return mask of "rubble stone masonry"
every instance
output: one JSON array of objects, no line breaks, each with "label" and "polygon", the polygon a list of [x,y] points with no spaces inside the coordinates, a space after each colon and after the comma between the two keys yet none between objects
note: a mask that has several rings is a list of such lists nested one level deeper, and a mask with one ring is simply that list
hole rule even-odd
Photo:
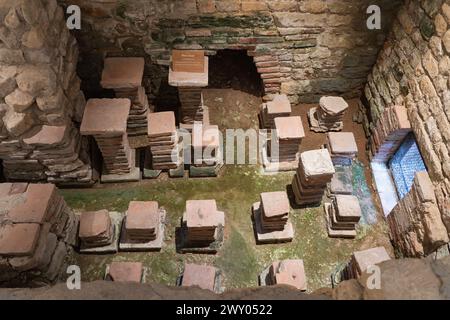
[{"label": "rubble stone masonry", "polygon": [[80,81],[76,73],[78,54],[77,44],[67,28],[63,10],[55,0],[2,0],[0,4],[0,156],[3,166],[3,172],[7,180],[44,181],[62,184],[88,184],[92,182],[92,171],[87,150],[88,142],[79,136],[78,124],[81,120],[85,103],[84,95],[80,90]]},{"label": "rubble stone masonry", "polygon": [[450,0],[421,1],[417,0],[407,0],[400,9],[397,17],[393,23],[393,28],[378,59],[377,63],[368,79],[368,83],[365,89],[365,95],[370,105],[371,121],[372,130],[385,108],[394,105],[402,105],[406,107],[410,123],[434,186],[438,205],[445,225],[450,232],[450,76]]},{"label": "rubble stone masonry", "polygon": [[[83,87],[96,93],[104,56],[142,56],[146,58],[146,92],[157,92],[161,81],[167,78],[169,60],[171,49],[205,49],[210,56],[220,49],[244,49],[253,57],[264,84],[266,98],[270,99],[272,94],[280,92],[288,94],[291,101],[318,102],[319,96],[337,94],[346,97],[359,96],[389,29],[391,20],[402,0],[218,0],[62,0],[58,0],[62,5],[78,4],[82,9],[82,28],[75,33],[80,45],[81,58],[79,71],[83,81]],[[373,4],[381,6],[382,30],[367,30],[366,21],[369,16],[365,11]]]}]

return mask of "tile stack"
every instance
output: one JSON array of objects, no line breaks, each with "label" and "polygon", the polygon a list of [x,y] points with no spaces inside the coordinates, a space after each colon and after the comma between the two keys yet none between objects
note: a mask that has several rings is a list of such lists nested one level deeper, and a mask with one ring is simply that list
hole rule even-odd
[{"label": "tile stack", "polygon": [[443,245],[449,242],[449,238],[438,207],[433,185],[427,172],[425,171],[416,172],[411,189],[398,203],[392,210],[387,217],[391,241],[397,251],[405,257],[421,257],[429,255]]},{"label": "tile stack", "polygon": [[207,247],[220,238],[219,232],[223,232],[223,228],[225,224],[224,217],[224,213],[217,210],[216,200],[188,200],[186,203],[186,209],[182,219],[182,226],[185,231],[184,236],[186,245],[190,247]]},{"label": "tile stack", "polygon": [[211,266],[185,263],[184,270],[181,281],[181,286],[188,287],[193,286],[197,286],[202,289],[209,290],[213,292],[218,292],[220,284],[218,282],[218,276],[219,272],[216,268]]},{"label": "tile stack", "polygon": [[112,244],[114,240],[115,226],[111,220],[110,213],[106,210],[98,210],[100,211],[87,212],[83,212],[80,217],[79,237],[83,248],[89,248],[104,247]]},{"label": "tile stack", "polygon": [[106,279],[111,281],[118,282],[128,282],[141,283],[143,279],[143,267],[142,263],[138,262],[112,262],[107,268],[106,275]]},{"label": "tile stack", "polygon": [[65,271],[65,262],[69,259],[75,245],[78,222],[76,217],[60,195],[56,187],[52,184],[5,183],[0,185],[0,263],[1,267],[0,286],[4,287],[41,286],[54,283]]},{"label": "tile stack", "polygon": [[344,99],[340,97],[330,96],[323,96],[319,102],[319,106],[311,109],[308,114],[311,130],[317,132],[340,131],[343,129],[343,116],[345,112],[349,107],[347,103]]},{"label": "tile stack", "polygon": [[135,150],[129,146],[126,130],[128,114],[130,109],[130,99],[91,99],[87,102],[80,130],[82,135],[92,135],[95,139],[102,153],[104,165],[104,170],[106,174],[129,174],[134,167],[135,159]]},{"label": "tile stack", "polygon": [[293,237],[293,228],[289,218],[290,208],[289,200],[286,192],[282,191],[277,192],[266,192],[260,194],[260,202],[253,204],[252,208],[256,231],[257,241],[263,243],[290,241]]},{"label": "tile stack", "polygon": [[[142,85],[143,76],[145,63],[144,58],[126,57],[114,57],[110,58],[106,58],[104,62],[104,68],[102,74],[101,84],[103,88],[115,90],[116,98],[126,98],[131,100],[131,107],[129,113],[127,123],[127,131],[130,141],[136,142],[135,137],[145,137],[147,134],[147,115],[149,112],[149,104],[145,89]],[[137,145],[132,144],[133,148],[145,146],[146,140],[142,146],[142,142]]]},{"label": "tile stack", "polygon": [[287,117],[275,118],[274,122],[276,139],[275,148],[269,143],[270,160],[273,162],[289,162],[298,161],[300,145],[302,140],[305,136],[301,118],[297,115],[292,117]]},{"label": "tile stack", "polygon": [[190,125],[197,121],[204,123],[204,116],[207,109],[203,103],[202,88],[208,86],[208,57],[205,57],[203,50],[172,50],[172,62],[169,71],[169,85],[178,87],[179,97],[181,105],[181,123]]},{"label": "tile stack", "polygon": [[328,150],[324,149],[317,150],[312,150],[301,153],[299,162],[299,166],[293,180],[292,185],[296,204],[299,205],[316,204],[321,202],[323,195],[328,183],[330,182],[333,177],[335,170]]},{"label": "tile stack", "polygon": [[361,217],[361,209],[359,203],[358,198],[352,195],[338,195],[340,194],[334,196],[331,203],[325,203],[324,206],[327,224],[328,236],[334,238],[356,238],[356,226],[359,222]]},{"label": "tile stack", "polygon": [[214,167],[218,165],[221,161],[220,144],[220,133],[219,129],[217,125],[204,125],[197,123],[193,125],[192,136],[192,147],[193,161],[192,165],[198,167],[212,166]]},{"label": "tile stack", "polygon": [[400,145],[408,134],[412,131],[410,121],[409,123],[406,107],[397,105],[385,109],[376,122],[375,126],[370,137],[370,148],[372,159],[372,161],[385,163],[391,158],[398,149]]},{"label": "tile stack", "polygon": [[178,92],[181,105],[181,122],[185,124],[193,124],[194,122],[198,122],[203,123],[205,109],[204,105],[203,100],[202,88],[194,88],[196,87],[189,88],[185,88],[179,87]]},{"label": "tile stack", "polygon": [[183,149],[181,140],[177,132],[174,113],[170,111],[171,112],[162,112],[150,113],[148,116],[148,140],[151,159],[145,162],[151,162],[151,169],[158,170],[173,169],[179,167],[182,163],[182,153]]},{"label": "tile stack", "polygon": [[304,267],[303,260],[299,259],[290,259],[286,260],[276,261],[269,267],[267,271],[262,273],[261,278],[261,283],[267,285],[288,285],[302,291],[307,291],[307,281]]},{"label": "tile stack", "polygon": [[[48,182],[68,185],[85,184],[91,183],[93,179],[89,156],[87,152],[88,146],[86,139],[81,139],[77,129],[72,126],[63,125],[57,126],[42,125],[37,127],[28,134],[23,137],[24,148],[31,151],[26,151],[28,160],[13,159],[9,160],[7,155],[3,162],[5,174],[11,179],[28,180],[43,180],[46,176]],[[32,169],[37,167],[47,168],[42,172]],[[76,154],[80,156],[73,156]]]},{"label": "tile stack", "polygon": [[279,191],[281,192],[269,192],[261,193],[260,196],[261,204],[260,209],[260,213],[261,223],[263,230],[268,231],[275,231],[284,230],[285,227],[289,220],[289,214],[290,210],[289,201],[286,192]]},{"label": "tile stack", "polygon": [[356,279],[360,277],[367,269],[382,262],[390,260],[390,258],[385,248],[383,247],[376,247],[365,250],[359,251],[353,253],[351,259],[346,266],[342,272],[341,277],[344,280],[352,279]]},{"label": "tile stack", "polygon": [[271,129],[275,128],[275,124],[274,120],[278,117],[289,117],[292,111],[290,102],[287,96],[283,94],[275,94],[273,100],[262,104],[260,113],[259,115],[262,128]]},{"label": "tile stack", "polygon": [[125,229],[128,239],[133,242],[147,242],[155,240],[158,236],[160,231],[161,217],[158,202],[154,201],[131,201],[128,208],[125,223]]},{"label": "tile stack", "polygon": [[357,158],[358,150],[355,138],[353,132],[328,132],[327,135],[327,141],[328,139],[327,147],[332,159],[334,165],[352,165],[353,160]]}]

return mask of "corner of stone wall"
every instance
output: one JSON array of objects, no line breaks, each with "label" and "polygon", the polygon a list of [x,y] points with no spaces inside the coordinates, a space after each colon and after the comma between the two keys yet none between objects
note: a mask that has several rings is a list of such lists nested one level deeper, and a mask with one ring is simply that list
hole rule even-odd
[{"label": "corner of stone wall", "polygon": [[450,31],[450,4],[443,0],[429,1],[409,0],[401,7],[395,20],[391,31],[372,71],[368,78],[368,82],[365,88],[365,96],[368,102],[372,120],[371,127],[375,129],[377,121],[383,113],[385,109],[393,105],[402,105],[406,107],[410,122],[436,193],[437,203],[444,223],[450,233],[450,155],[448,146],[450,142]]},{"label": "corner of stone wall", "polygon": [[80,137],[78,127],[82,117],[85,103],[84,95],[80,90],[80,80],[76,73],[78,54],[77,42],[67,29],[63,11],[54,0],[31,0],[9,1],[0,3],[0,79],[0,114],[1,118],[0,145],[0,159],[2,159],[4,175],[7,180],[46,181],[61,184],[89,184],[93,182],[87,141]]}]

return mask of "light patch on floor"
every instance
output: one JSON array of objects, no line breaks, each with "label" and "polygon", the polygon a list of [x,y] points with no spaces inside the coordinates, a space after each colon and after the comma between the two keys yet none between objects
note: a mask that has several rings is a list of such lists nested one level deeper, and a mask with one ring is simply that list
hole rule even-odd
[{"label": "light patch on floor", "polygon": [[378,194],[379,195],[385,217],[387,217],[393,208],[395,207],[399,200],[397,194],[395,186],[391,176],[390,171],[386,164],[376,162],[372,162],[371,165],[372,170]]}]

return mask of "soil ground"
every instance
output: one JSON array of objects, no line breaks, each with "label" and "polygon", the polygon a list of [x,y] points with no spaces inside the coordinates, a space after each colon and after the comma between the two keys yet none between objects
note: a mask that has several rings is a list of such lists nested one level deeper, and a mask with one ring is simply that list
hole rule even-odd
[{"label": "soil ground", "polygon": [[[159,282],[173,286],[182,269],[184,262],[207,263],[215,266],[221,270],[223,277],[222,285],[226,288],[239,288],[258,285],[258,274],[276,259],[304,259],[309,292],[322,287],[330,286],[330,276],[337,266],[347,261],[353,251],[383,245],[392,253],[387,233],[387,228],[379,213],[378,224],[359,230],[357,238],[353,240],[329,239],[326,232],[323,206],[292,210],[291,217],[295,230],[295,237],[292,243],[272,245],[256,245],[251,220],[251,205],[257,201],[261,192],[285,190],[292,180],[294,172],[271,175],[262,175],[259,166],[225,166],[219,178],[179,179],[170,179],[166,177],[156,180],[147,180],[137,183],[114,185],[99,185],[91,189],[67,189],[62,192],[68,204],[77,210],[96,210],[105,208],[109,210],[124,212],[131,200],[155,200],[168,211],[165,245],[161,252],[151,253],[120,253],[113,255],[77,255],[76,259],[81,268],[83,281],[92,281],[102,279],[106,265],[112,261],[141,261],[148,269],[147,282]],[[216,199],[220,210],[226,213],[225,244],[216,255],[178,254],[175,249],[175,228],[179,226],[185,203],[189,199]],[[205,90],[205,102],[210,109],[211,123],[217,124],[222,128],[258,128],[257,114],[261,102],[260,98],[250,93],[229,88]],[[372,186],[365,148],[366,141],[362,127],[352,121],[353,113],[357,111],[357,101],[350,101],[351,109],[346,113],[344,131],[353,131],[357,139],[359,150],[359,160],[364,164],[369,186]],[[294,114],[302,116],[306,135],[301,147],[303,151],[318,148],[325,143],[325,134],[310,133],[306,113],[312,105],[293,106]]]}]

